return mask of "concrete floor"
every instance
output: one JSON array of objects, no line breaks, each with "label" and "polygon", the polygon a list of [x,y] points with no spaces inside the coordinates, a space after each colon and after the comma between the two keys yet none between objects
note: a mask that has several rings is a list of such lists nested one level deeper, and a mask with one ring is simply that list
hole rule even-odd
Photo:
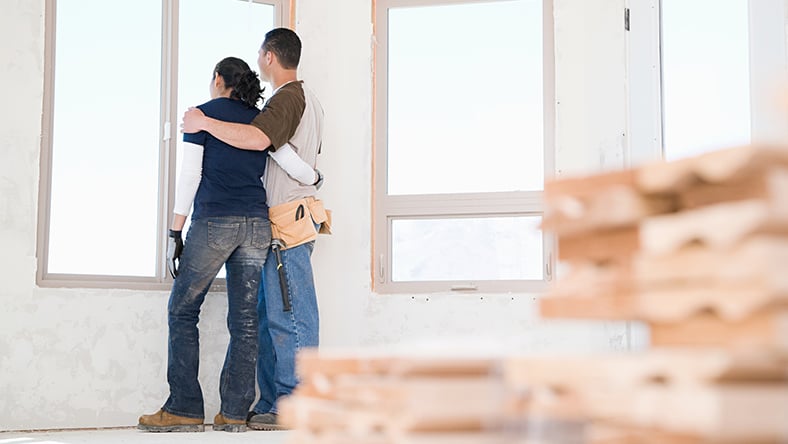
[{"label": "concrete floor", "polygon": [[109,443],[130,444],[167,444],[192,443],[245,443],[268,444],[283,444],[288,432],[249,431],[242,433],[213,432],[208,425],[204,433],[148,433],[132,429],[77,430],[73,431],[33,432],[0,432],[0,444],[105,444]]}]

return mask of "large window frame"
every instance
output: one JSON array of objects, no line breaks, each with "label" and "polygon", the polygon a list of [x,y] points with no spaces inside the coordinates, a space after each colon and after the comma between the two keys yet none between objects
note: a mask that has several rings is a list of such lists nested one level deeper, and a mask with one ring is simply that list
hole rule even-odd
[{"label": "large window frame", "polygon": [[[176,144],[180,136],[178,123],[180,118],[177,114],[178,62],[178,34],[179,0],[161,0],[162,11],[161,86],[159,127],[161,136],[159,140],[158,192],[156,266],[155,277],[145,277],[112,275],[66,274],[50,273],[48,269],[52,173],[52,130],[54,126],[54,95],[56,39],[56,12],[57,0],[45,0],[45,58],[39,193],[38,197],[37,254],[37,285],[44,287],[139,289],[144,290],[168,290],[172,284],[172,279],[167,271],[164,255],[167,241],[166,230],[171,222],[175,188]],[[238,0],[275,6],[275,26],[295,26],[292,22],[294,0]],[[225,282],[217,279],[212,290],[222,290]]]},{"label": "large window frame", "polygon": [[[495,3],[503,0],[374,0],[374,49],[373,186],[372,289],[379,293],[428,293],[441,292],[464,293],[535,293],[544,291],[553,276],[555,241],[552,236],[542,233],[542,280],[514,280],[392,281],[392,221],[399,219],[425,219],[539,216],[543,214],[543,191],[531,191],[403,195],[389,195],[387,191],[388,177],[387,149],[388,105],[388,12],[394,8],[489,3]],[[555,152],[555,122],[553,0],[542,0],[543,54],[544,175],[546,180],[554,176]]]},{"label": "large window frame", "polygon": [[[628,2],[632,26],[627,33],[628,134],[632,166],[665,158],[665,136],[664,82],[663,65],[664,49],[662,43],[663,24],[662,9],[662,0],[647,0],[640,2]],[[788,73],[787,41],[785,31],[785,17],[788,7],[783,0],[747,0],[749,31],[750,112],[751,140],[755,144],[773,141],[788,136],[780,114],[774,111],[774,91],[768,92],[763,89],[775,87],[775,75]],[[696,20],[714,19],[714,10],[709,10],[707,15]]]}]

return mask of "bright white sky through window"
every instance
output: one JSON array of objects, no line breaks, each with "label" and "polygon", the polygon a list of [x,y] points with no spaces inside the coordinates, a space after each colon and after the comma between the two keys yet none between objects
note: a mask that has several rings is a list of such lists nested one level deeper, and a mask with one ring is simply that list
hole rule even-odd
[{"label": "bright white sky through window", "polygon": [[158,1],[110,2],[103,0],[58,0],[57,8],[54,103],[49,261],[49,273],[155,276],[157,228],[159,125],[161,37],[161,6]]},{"label": "bright white sky through window", "polygon": [[666,159],[671,160],[725,147],[750,143],[750,105],[748,0],[662,0],[662,33],[664,117],[664,142]]},{"label": "bright white sky through window", "polygon": [[515,191],[537,191],[543,189],[544,173],[543,116],[543,77],[542,0],[520,0],[469,4],[400,8],[389,10],[388,39],[388,189],[389,195],[444,193]]}]

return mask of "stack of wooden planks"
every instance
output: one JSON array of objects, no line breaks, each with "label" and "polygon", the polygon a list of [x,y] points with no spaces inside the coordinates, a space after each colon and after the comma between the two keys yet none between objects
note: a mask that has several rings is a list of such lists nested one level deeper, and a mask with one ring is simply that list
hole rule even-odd
[{"label": "stack of wooden planks", "polygon": [[502,432],[505,393],[500,370],[500,359],[485,358],[421,356],[417,353],[401,355],[365,352],[358,350],[348,352],[307,350],[298,354],[297,367],[301,382],[293,395],[281,402],[279,421],[293,430],[287,439],[289,444],[418,444],[422,443],[499,444],[510,442]]},{"label": "stack of wooden planks", "polygon": [[788,149],[761,147],[744,147],[709,153],[698,157],[586,178],[552,182],[546,188],[547,211],[544,226],[557,234],[560,259],[568,263],[572,270],[539,306],[544,317],[617,319],[638,319],[650,324],[652,346],[686,346],[763,347],[788,350],[788,274],[781,269],[788,259]]},{"label": "stack of wooden planks", "polygon": [[519,358],[508,361],[506,373],[509,387],[529,394],[522,410],[525,418],[547,418],[548,422],[579,425],[578,442],[597,443],[730,443],[783,442],[788,439],[788,275],[783,268],[788,262],[788,148],[750,146],[719,151],[683,160],[584,178],[554,181],[545,188],[547,210],[543,226],[557,235],[560,258],[569,265],[569,271],[539,304],[543,317],[644,321],[650,328],[652,351],[621,356]]},{"label": "stack of wooden planks", "polygon": [[511,417],[521,417],[523,436],[530,439],[528,443],[584,443],[588,444],[693,443],[783,443],[788,435],[788,358],[779,352],[763,350],[752,351],[700,347],[696,348],[664,348],[624,355],[568,357],[526,357],[505,359],[504,373],[509,394],[521,393],[522,402],[510,411]]}]

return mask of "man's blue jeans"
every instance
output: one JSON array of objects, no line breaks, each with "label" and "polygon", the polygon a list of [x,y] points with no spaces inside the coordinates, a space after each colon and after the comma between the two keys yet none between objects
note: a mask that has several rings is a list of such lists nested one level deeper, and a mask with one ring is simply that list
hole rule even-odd
[{"label": "man's blue jeans", "polygon": [[201,306],[212,282],[222,265],[226,265],[228,304],[227,324],[230,332],[230,340],[220,380],[221,414],[230,419],[245,419],[255,396],[255,371],[258,342],[257,294],[262,270],[271,240],[270,220],[263,218],[241,217],[210,217],[192,221],[185,243],[178,274],[171,292],[168,311],[169,341],[167,378],[170,388],[170,395],[163,408],[168,413],[193,418],[204,418],[203,394],[198,380],[199,354],[199,334],[197,326]]},{"label": "man's blue jeans", "polygon": [[276,399],[291,393],[297,384],[295,372],[295,358],[298,351],[305,347],[317,347],[319,339],[319,324],[318,309],[311,262],[310,260],[314,245],[313,241],[281,252],[280,253],[288,285],[291,310],[285,313],[275,255],[271,252],[264,267],[263,274],[263,284],[260,289],[258,305],[259,321],[259,353],[257,363],[257,379],[261,397],[253,410],[257,413],[277,413]]}]

